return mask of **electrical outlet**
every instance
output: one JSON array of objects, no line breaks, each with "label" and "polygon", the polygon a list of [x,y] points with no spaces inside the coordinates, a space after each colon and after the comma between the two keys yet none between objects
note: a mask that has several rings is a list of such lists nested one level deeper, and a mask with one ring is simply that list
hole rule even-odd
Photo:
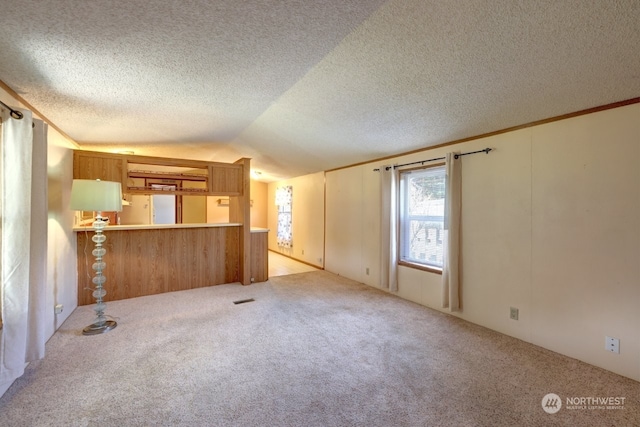
[{"label": "electrical outlet", "polygon": [[368,266],[366,269],[366,275],[369,275],[370,273]]},{"label": "electrical outlet", "polygon": [[518,308],[510,307],[510,318],[514,320],[518,320],[519,316],[519,310]]},{"label": "electrical outlet", "polygon": [[302,251],[302,255],[304,255],[304,249],[302,249],[301,253]]},{"label": "electrical outlet", "polygon": [[615,353],[620,353],[620,344],[619,339],[607,336],[605,342],[605,349],[610,352]]}]

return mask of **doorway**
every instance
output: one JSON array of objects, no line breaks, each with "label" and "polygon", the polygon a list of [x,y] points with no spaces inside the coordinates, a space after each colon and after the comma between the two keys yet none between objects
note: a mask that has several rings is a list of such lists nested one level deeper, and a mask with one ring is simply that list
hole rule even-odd
[{"label": "doorway", "polygon": [[[153,224],[176,224],[176,196],[172,194],[170,195],[155,194],[152,196],[153,214]],[[171,191],[176,191],[176,185],[151,184],[154,190]]]}]

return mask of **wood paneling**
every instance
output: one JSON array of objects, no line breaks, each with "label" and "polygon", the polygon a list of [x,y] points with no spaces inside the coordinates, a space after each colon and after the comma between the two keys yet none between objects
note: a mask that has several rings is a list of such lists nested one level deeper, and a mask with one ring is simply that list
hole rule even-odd
[{"label": "wood paneling", "polygon": [[73,179],[89,179],[91,180],[98,179],[106,181],[111,181],[123,183],[126,173],[124,157],[117,155],[111,155],[107,153],[97,153],[78,151],[74,151]]},{"label": "wood paneling", "polygon": [[268,273],[269,269],[268,262],[268,232],[255,232],[251,234],[251,277],[254,282],[263,282],[268,280]]},{"label": "wood paneling", "polygon": [[[103,274],[108,278],[105,284],[107,294],[104,301],[110,301],[141,296],[235,282],[240,281],[240,238],[241,226],[223,227],[174,228],[166,229],[120,230],[109,230],[105,232],[107,253],[104,259],[107,266]],[[77,232],[78,264],[78,305],[85,305],[94,303],[92,291],[87,289],[92,287],[91,279],[94,273],[91,267],[95,258],[90,254],[95,244],[90,240],[94,232]]]},{"label": "wood paneling", "polygon": [[243,188],[243,166],[234,164],[232,165],[224,165],[216,164],[209,167],[210,181],[210,192],[221,195],[237,195],[242,194]]},{"label": "wood paneling", "polygon": [[240,195],[229,198],[229,221],[242,224],[240,235],[241,242],[240,247],[240,280],[242,284],[249,285],[251,276],[251,262],[250,258],[251,254],[250,209],[250,159],[244,157],[233,164],[241,166],[243,174],[242,183],[242,191]]},{"label": "wood paneling", "polygon": [[[245,171],[244,159],[233,164],[192,160],[130,155],[76,150],[74,154],[74,179],[99,179],[119,182],[123,183],[123,193],[134,194],[151,194],[155,192],[150,189],[133,185],[129,178],[143,177],[145,178],[174,179],[185,181],[195,180],[205,182],[202,191],[196,191],[192,188],[182,190],[179,188],[174,191],[163,191],[162,194],[191,195],[197,194],[206,195],[236,196],[241,195],[245,188],[244,179],[249,176],[249,171]],[[172,168],[190,168],[203,175],[194,178],[192,174],[188,176],[176,171],[171,172],[145,171],[129,171],[130,168],[140,168],[146,165],[166,167]]]}]

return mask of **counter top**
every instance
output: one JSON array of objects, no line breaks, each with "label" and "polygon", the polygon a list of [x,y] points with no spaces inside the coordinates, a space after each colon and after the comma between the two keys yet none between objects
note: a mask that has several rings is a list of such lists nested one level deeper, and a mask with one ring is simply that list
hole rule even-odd
[{"label": "counter top", "polygon": [[252,227],[251,228],[251,233],[265,233],[270,231],[268,228]]},{"label": "counter top", "polygon": [[[133,230],[156,229],[167,229],[190,228],[199,228],[222,227],[238,227],[243,224],[238,223],[200,223],[196,224],[151,224],[129,225],[110,225],[104,228],[103,231],[118,230]],[[73,231],[93,231],[93,227],[90,225],[85,226],[77,226],[73,227]]]}]

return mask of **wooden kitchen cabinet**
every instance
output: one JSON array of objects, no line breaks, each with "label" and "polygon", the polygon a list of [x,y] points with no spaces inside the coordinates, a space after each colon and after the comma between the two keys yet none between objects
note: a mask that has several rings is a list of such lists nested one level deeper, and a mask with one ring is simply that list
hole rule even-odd
[{"label": "wooden kitchen cabinet", "polygon": [[88,179],[92,180],[97,179],[108,181],[120,182],[124,187],[126,176],[126,162],[123,156],[114,154],[83,151],[74,151],[73,174],[73,179]]},{"label": "wooden kitchen cabinet", "polygon": [[[244,191],[245,169],[248,165],[180,159],[176,159],[85,151],[75,150],[74,155],[74,179],[98,179],[122,183],[122,191],[126,194],[159,194],[221,196],[242,196]],[[156,190],[158,184],[176,187],[172,190]]]}]

